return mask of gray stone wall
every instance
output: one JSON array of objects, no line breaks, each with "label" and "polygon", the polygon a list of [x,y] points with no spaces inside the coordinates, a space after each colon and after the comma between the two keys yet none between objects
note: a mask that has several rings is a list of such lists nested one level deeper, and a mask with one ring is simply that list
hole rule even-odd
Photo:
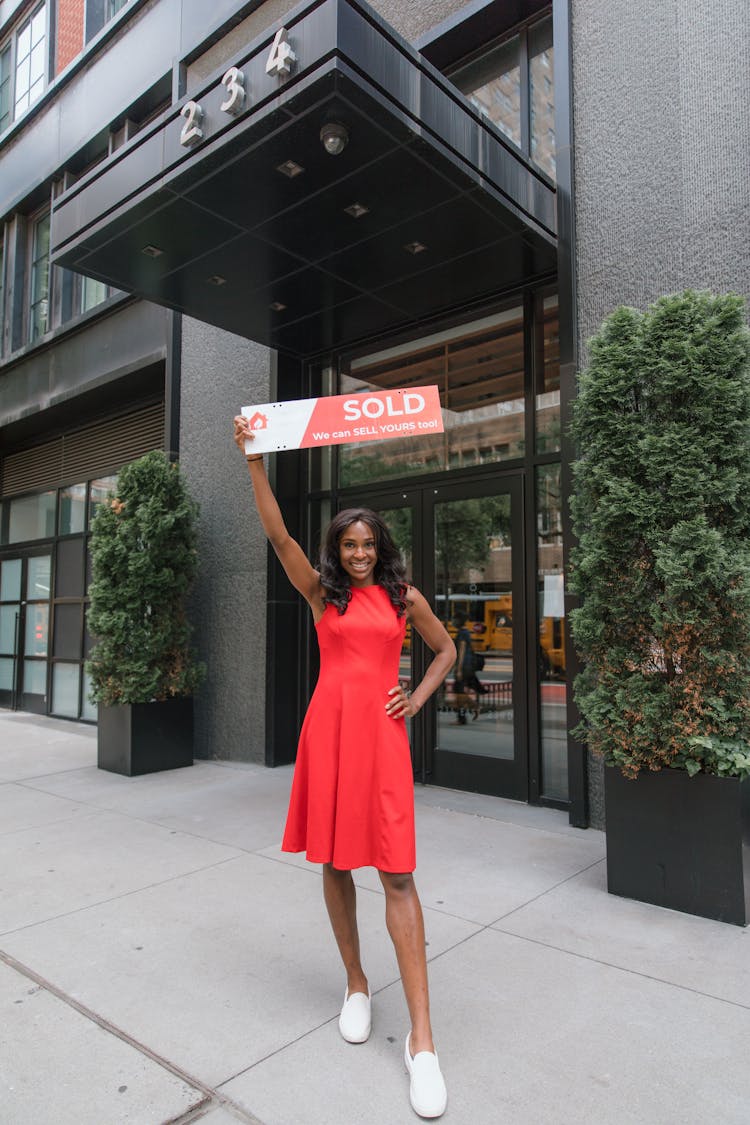
[{"label": "gray stone wall", "polygon": [[[585,343],[608,313],[622,303],[642,308],[661,295],[690,287],[750,294],[750,123],[747,61],[750,56],[750,7],[745,0],[720,0],[701,6],[686,0],[571,0],[572,24],[574,163],[578,328],[581,365],[586,361]],[[593,826],[601,827],[604,819],[602,764],[592,759],[589,766],[589,794]]]},{"label": "gray stone wall", "polygon": [[269,400],[270,353],[266,348],[185,316],[182,322],[182,388],[180,430],[180,461],[195,499],[200,503],[199,546],[200,568],[191,606],[197,646],[208,673],[196,702],[196,757],[254,761],[264,761],[265,721],[266,603],[267,546],[254,509],[248,471],[232,439],[232,418],[243,405]]},{"label": "gray stone wall", "polygon": [[692,287],[750,294],[750,125],[747,60],[750,55],[750,7],[745,0],[717,0],[709,5],[696,5],[690,0],[572,0],[573,106],[579,333],[582,343],[595,331],[604,316],[622,302],[642,308],[660,295]]}]

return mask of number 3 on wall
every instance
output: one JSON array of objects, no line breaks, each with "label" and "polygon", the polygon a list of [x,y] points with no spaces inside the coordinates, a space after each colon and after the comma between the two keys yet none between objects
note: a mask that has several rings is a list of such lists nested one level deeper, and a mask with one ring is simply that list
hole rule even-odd
[{"label": "number 3 on wall", "polygon": [[222,83],[227,89],[227,98],[220,106],[221,111],[235,116],[242,110],[245,101],[244,76],[242,71],[233,66],[223,76]]},{"label": "number 3 on wall", "polygon": [[296,61],[296,56],[287,38],[288,33],[286,28],[281,28],[276,34],[266,64],[266,73],[270,75],[275,74],[279,76],[291,73],[292,64]]}]

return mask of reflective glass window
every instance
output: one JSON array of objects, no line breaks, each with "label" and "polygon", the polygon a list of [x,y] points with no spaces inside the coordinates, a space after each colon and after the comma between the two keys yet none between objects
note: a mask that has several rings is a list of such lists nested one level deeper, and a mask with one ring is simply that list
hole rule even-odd
[{"label": "reflective glass window", "polygon": [[9,559],[0,563],[0,601],[13,601],[20,600],[21,592],[22,559]]},{"label": "reflective glass window", "polygon": [[90,695],[92,687],[91,678],[88,672],[84,671],[83,695],[81,717],[88,720],[96,721],[98,716],[98,705],[90,700]]},{"label": "reflective glass window", "polygon": [[562,511],[559,464],[538,466],[536,479],[537,511],[538,632],[537,662],[539,673],[539,699],[542,767],[542,792],[545,797],[561,800],[568,800],[567,755],[567,673],[565,655],[566,622],[563,598],[564,588],[562,536]]},{"label": "reflective glass window", "polygon": [[34,603],[26,605],[25,652],[27,656],[46,656],[48,649],[49,615],[49,605],[45,603]]},{"label": "reflective glass window", "polygon": [[444,434],[348,444],[340,447],[339,470],[342,485],[501,461],[521,457],[524,452],[524,376],[525,372],[523,310],[519,305],[500,313],[418,341],[354,360],[341,380],[341,393],[355,393],[438,384],[445,428]]},{"label": "reflective glass window", "polygon": [[56,494],[53,490],[43,493],[9,500],[8,543],[14,543],[52,537],[55,529]]},{"label": "reflective glass window", "polygon": [[45,661],[33,660],[24,660],[23,677],[23,692],[35,695],[46,696],[47,670],[47,665]]},{"label": "reflective glass window", "polygon": [[69,717],[77,718],[79,713],[79,700],[80,668],[79,664],[71,664],[55,663],[52,669],[52,713]]},{"label": "reflective glass window", "polygon": [[30,339],[33,343],[46,333],[49,327],[49,291],[50,269],[49,255],[50,241],[50,215],[46,214],[34,224],[31,270],[30,333]]},{"label": "reflective glass window", "polygon": [[18,30],[16,45],[15,87],[15,117],[37,100],[44,90],[46,63],[46,4],[42,4]]},{"label": "reflective glass window", "polygon": [[0,658],[0,690],[9,691],[13,691],[13,673],[14,661],[9,658]]},{"label": "reflective glass window", "polygon": [[98,478],[90,482],[89,515],[89,523],[95,514],[98,506],[106,499],[108,495],[115,493],[117,481],[117,474],[106,477]]},{"label": "reflective glass window", "polygon": [[536,409],[536,448],[539,453],[559,452],[560,446],[560,384],[559,321],[558,299],[556,295],[537,299],[536,310],[536,353],[535,357],[536,385],[535,405]]},{"label": "reflective glass window", "polygon": [[507,137],[520,147],[522,138],[521,121],[521,91],[520,38],[515,36],[481,58],[473,61],[451,75],[451,79],[479,111],[491,121]]},{"label": "reflective glass window", "polygon": [[9,42],[0,52],[0,132],[4,131],[11,123],[11,104],[12,82],[11,55],[11,45]]},{"label": "reflective glass window", "polygon": [[28,560],[27,569],[26,598],[30,600],[50,598],[51,555],[34,556]]},{"label": "reflective glass window", "polygon": [[65,535],[85,531],[86,501],[86,483],[67,486],[60,491],[59,525],[59,535]]},{"label": "reflective glass window", "polygon": [[15,650],[16,624],[16,620],[20,610],[20,604],[10,604],[0,606],[0,652],[12,654]]},{"label": "reflective glass window", "polygon": [[555,148],[554,62],[554,54],[552,40],[552,22],[548,19],[532,28],[529,33],[529,85],[531,158],[554,180],[556,171]]}]

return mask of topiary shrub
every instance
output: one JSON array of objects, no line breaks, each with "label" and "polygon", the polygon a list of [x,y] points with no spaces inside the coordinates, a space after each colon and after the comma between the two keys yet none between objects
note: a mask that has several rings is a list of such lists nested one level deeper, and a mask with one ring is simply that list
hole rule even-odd
[{"label": "topiary shrub", "polygon": [[571,587],[582,599],[571,615],[572,636],[585,668],[575,681],[575,696],[583,720],[573,733],[628,777],[665,767],[743,778],[750,775],[750,355],[743,299],[690,291],[658,300],[644,313],[623,306],[607,318],[590,345],[590,364],[581,376],[572,429],[579,456],[574,466],[573,525],[579,544],[572,556]]},{"label": "topiary shrub", "polygon": [[118,476],[117,495],[100,505],[92,524],[91,548],[93,580],[90,588],[89,629],[97,642],[86,665],[92,679],[91,700],[108,705],[143,703],[192,694],[203,675],[203,667],[196,663],[189,646],[190,630],[183,604],[196,570],[195,525],[198,507],[190,498],[177,464],[170,464],[164,454],[156,450],[125,466]]}]

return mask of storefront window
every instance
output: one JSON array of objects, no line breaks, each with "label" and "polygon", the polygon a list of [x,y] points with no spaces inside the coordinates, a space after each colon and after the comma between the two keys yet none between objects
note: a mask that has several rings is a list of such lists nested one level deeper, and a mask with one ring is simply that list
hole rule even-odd
[{"label": "storefront window", "polygon": [[559,464],[537,467],[537,551],[538,585],[538,639],[539,701],[542,767],[542,796],[558,800],[568,800],[566,707],[567,699],[567,674],[565,656],[566,623],[563,600],[564,589],[562,535],[562,514]]},{"label": "storefront window", "polygon": [[53,667],[52,676],[52,713],[68,717],[77,718],[79,713],[80,664],[55,663]]},{"label": "storefront window", "polygon": [[354,360],[341,380],[341,393],[355,393],[438,384],[445,428],[444,435],[342,445],[339,463],[341,486],[509,460],[524,456],[524,378],[525,372],[523,307],[515,306],[499,314],[424,339]]},{"label": "storefront window", "polygon": [[560,452],[560,371],[559,348],[559,315],[557,295],[537,299],[536,324],[536,366],[537,370],[535,403],[536,411],[536,453]]},{"label": "storefront window", "polygon": [[54,536],[55,522],[56,495],[53,490],[44,493],[12,499],[8,503],[9,514],[7,536],[3,542],[16,543]]},{"label": "storefront window", "polygon": [[79,533],[85,530],[86,514],[86,483],[70,485],[62,489],[60,495],[59,528],[59,535],[65,535]]},{"label": "storefront window", "polygon": [[117,482],[117,474],[96,479],[90,482],[89,507],[89,525],[94,516],[99,505],[106,500],[107,496],[115,493]]}]

